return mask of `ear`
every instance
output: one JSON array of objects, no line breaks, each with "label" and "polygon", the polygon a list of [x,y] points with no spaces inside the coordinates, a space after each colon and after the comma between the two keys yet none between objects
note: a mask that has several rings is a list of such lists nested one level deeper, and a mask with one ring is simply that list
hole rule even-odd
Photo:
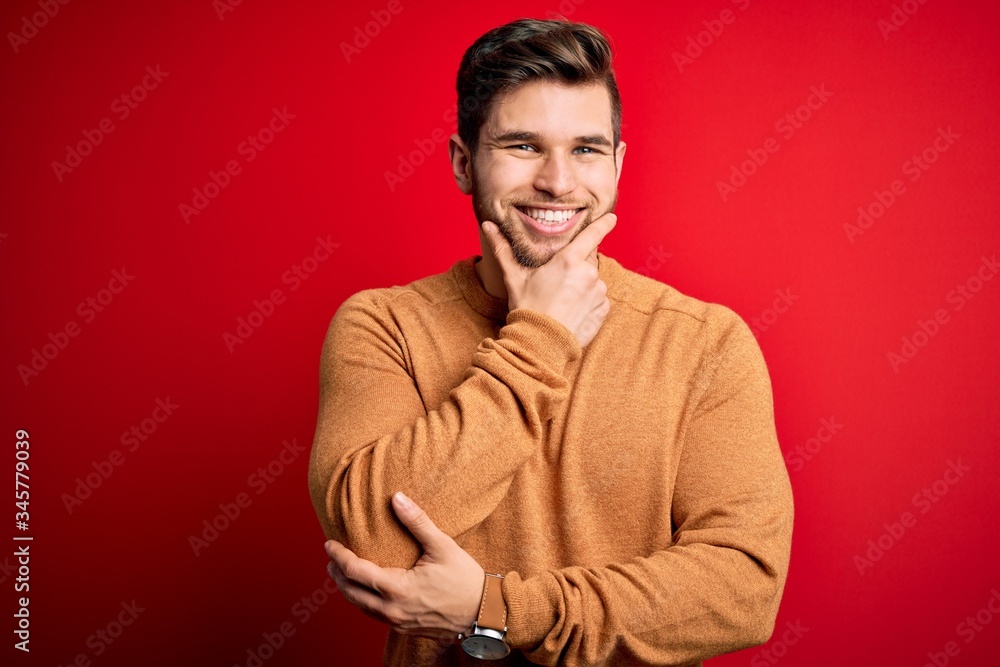
[{"label": "ear", "polygon": [[471,172],[472,168],[471,155],[468,149],[458,134],[452,134],[449,140],[449,156],[451,163],[454,176],[459,189],[466,195],[470,195],[473,190],[472,177]]},{"label": "ear", "polygon": [[622,171],[624,155],[626,150],[626,145],[624,141],[620,141],[615,155],[616,167],[616,187],[620,178]]}]

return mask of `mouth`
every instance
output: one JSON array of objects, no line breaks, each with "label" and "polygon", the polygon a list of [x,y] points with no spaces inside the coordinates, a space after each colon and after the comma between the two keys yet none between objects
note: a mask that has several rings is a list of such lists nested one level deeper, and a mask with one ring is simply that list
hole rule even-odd
[{"label": "mouth", "polygon": [[557,236],[576,226],[586,209],[582,208],[576,209],[562,209],[542,208],[515,206],[519,216],[526,225],[540,235],[547,236]]}]

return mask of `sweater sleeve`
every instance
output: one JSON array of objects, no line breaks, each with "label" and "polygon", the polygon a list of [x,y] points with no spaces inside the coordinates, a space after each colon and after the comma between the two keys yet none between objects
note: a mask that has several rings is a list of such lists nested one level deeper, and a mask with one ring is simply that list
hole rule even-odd
[{"label": "sweater sleeve", "polygon": [[539,448],[554,407],[569,395],[570,385],[564,375],[566,364],[583,354],[573,334],[552,317],[527,309],[512,309],[495,339],[486,337],[479,344],[462,380],[436,409],[426,410],[409,367],[409,350],[388,305],[389,297],[378,295],[375,290],[364,290],[345,300],[332,319],[321,353],[319,412],[309,467],[309,486],[313,504],[327,537],[344,543],[358,555],[385,567],[412,567],[421,553],[417,542],[395,516],[390,503],[391,495],[401,489],[437,521],[438,527],[457,540],[489,516],[503,498],[520,466]]},{"label": "sweater sleeve", "polygon": [[671,508],[674,533],[667,548],[625,562],[599,567],[568,567],[525,577],[516,572],[508,573],[503,587],[509,610],[507,639],[533,662],[548,665],[590,665],[607,664],[664,665],[686,664],[766,642],[772,633],[788,569],[793,513],[791,486],[776,437],[770,381],[760,349],[748,327],[730,310],[717,348],[693,388],[701,394],[685,431]]}]

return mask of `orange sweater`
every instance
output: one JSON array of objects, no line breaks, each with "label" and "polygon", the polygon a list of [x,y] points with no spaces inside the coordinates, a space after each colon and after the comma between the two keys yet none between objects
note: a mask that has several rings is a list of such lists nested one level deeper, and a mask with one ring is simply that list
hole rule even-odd
[{"label": "orange sweater", "polygon": [[[760,349],[746,324],[731,309],[690,298],[601,254],[599,269],[612,307],[600,331],[585,350],[557,320],[529,308],[508,311],[507,302],[484,291],[474,267],[477,255],[457,261],[448,271],[406,285],[360,291],[345,300],[332,319],[322,351],[320,408],[309,470],[310,492],[325,534],[379,565],[410,568],[420,555],[419,546],[392,513],[390,497],[398,489],[409,495],[488,572],[503,573],[511,652],[504,665],[694,665],[709,657],[765,642],[772,632],[788,569],[793,512],[790,482],[776,438],[770,381]],[[388,632],[385,665],[484,665],[458,647]]]}]

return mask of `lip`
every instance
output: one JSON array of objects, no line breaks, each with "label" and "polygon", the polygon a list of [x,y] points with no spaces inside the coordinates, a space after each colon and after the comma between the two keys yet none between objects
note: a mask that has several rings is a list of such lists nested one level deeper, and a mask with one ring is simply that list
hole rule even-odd
[{"label": "lip", "polygon": [[569,219],[558,225],[544,225],[533,218],[527,215],[517,207],[514,207],[524,223],[539,235],[544,236],[558,236],[573,228],[579,221],[586,208],[581,208]]}]

